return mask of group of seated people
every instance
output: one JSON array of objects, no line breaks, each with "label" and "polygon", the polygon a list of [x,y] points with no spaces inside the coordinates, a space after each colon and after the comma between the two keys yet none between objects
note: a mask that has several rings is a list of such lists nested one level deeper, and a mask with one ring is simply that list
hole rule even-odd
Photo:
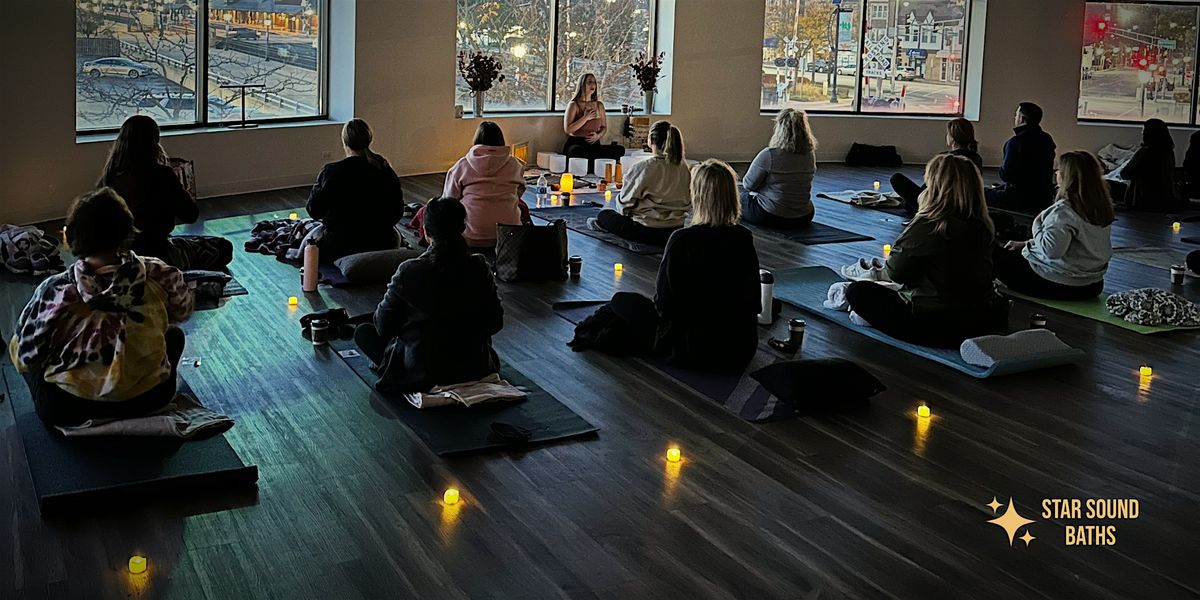
[{"label": "group of seated people", "polygon": [[[191,313],[194,301],[179,269],[223,269],[233,248],[221,238],[170,236],[176,221],[195,222],[199,210],[167,163],[153,119],[133,116],[120,130],[97,190],[75,199],[66,218],[66,241],[77,260],[65,272],[42,281],[21,314],[10,347],[11,358],[27,380],[40,416],[51,425],[74,425],[91,418],[137,415],[159,408],[172,400],[184,336],[176,325]],[[1008,304],[997,295],[995,280],[1018,292],[1051,299],[1089,299],[1100,294],[1111,251],[1113,204],[1100,161],[1088,152],[1069,152],[1058,157],[1052,201],[1034,218],[1030,240],[997,241],[971,124],[958,118],[948,125],[950,152],[936,156],[927,165],[923,186],[896,177],[896,188],[912,204],[914,217],[893,245],[883,278],[900,285],[898,290],[870,281],[854,281],[845,291],[851,311],[868,324],[896,338],[947,348],[972,337],[1005,329]],[[637,240],[665,244],[653,304],[652,350],[680,366],[712,370],[743,370],[756,352],[760,306],[759,264],[752,234],[742,222],[780,228],[804,227],[812,222],[816,143],[804,112],[786,108],[776,118],[770,145],[756,156],[739,190],[734,169],[716,159],[688,168],[679,129],[662,120],[652,125],[648,139],[654,156],[630,168],[618,208],[603,211],[592,226]],[[496,224],[528,221],[520,198],[525,186],[522,164],[512,157],[497,124],[482,122],[469,152],[450,169],[442,195],[423,207],[422,226],[428,252],[399,266],[370,322],[357,328],[354,340],[379,368],[381,389],[410,392],[481,377],[499,368],[490,340],[503,326],[503,312],[489,265],[473,251],[494,245]],[[324,166],[308,202],[309,213],[327,226],[320,252],[336,256],[397,246],[394,228],[404,211],[399,179],[386,160],[370,150],[372,134],[366,123],[355,118],[342,129],[346,159]],[[1018,110],[1017,136],[1006,145],[1004,197],[1036,189],[1024,161],[1033,155],[1040,164],[1054,145],[1038,126],[1041,110],[1024,103]],[[600,158],[620,147],[602,145],[603,113],[592,76],[585,76],[565,120],[569,149]],[[1147,122],[1147,143],[1126,170],[1139,174],[1165,144]]]}]

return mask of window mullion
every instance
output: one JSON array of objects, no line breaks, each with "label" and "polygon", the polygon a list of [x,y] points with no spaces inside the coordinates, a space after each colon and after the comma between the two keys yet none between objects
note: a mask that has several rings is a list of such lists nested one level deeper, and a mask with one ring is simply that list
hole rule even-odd
[{"label": "window mullion", "polygon": [[551,54],[551,59],[549,67],[549,83],[547,93],[547,105],[550,111],[556,111],[557,94],[556,92],[558,69],[559,33],[559,0],[551,0],[551,27],[550,32]]}]

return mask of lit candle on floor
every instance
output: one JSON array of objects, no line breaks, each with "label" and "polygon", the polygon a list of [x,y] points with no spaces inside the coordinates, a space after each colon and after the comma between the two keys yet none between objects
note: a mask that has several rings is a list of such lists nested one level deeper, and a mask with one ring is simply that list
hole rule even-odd
[{"label": "lit candle on floor", "polygon": [[881,187],[881,182],[877,180],[873,182],[873,187],[875,191],[879,191]]},{"label": "lit candle on floor", "polygon": [[148,563],[146,557],[139,555],[134,555],[129,558],[128,565],[129,572],[132,574],[141,574],[147,571]]},{"label": "lit candle on floor", "polygon": [[1140,376],[1145,377],[1149,377],[1153,375],[1153,370],[1151,366],[1143,364],[1139,370]]},{"label": "lit candle on floor", "polygon": [[882,248],[882,253],[884,258],[888,258],[892,250],[892,246],[889,244],[884,244]]},{"label": "lit candle on floor", "polygon": [[289,219],[292,220],[298,220],[298,214],[296,213],[292,213],[289,215]]},{"label": "lit candle on floor", "polygon": [[288,305],[291,306],[297,306],[298,304],[298,298],[295,296],[290,296],[288,299]]},{"label": "lit candle on floor", "polygon": [[623,272],[623,264],[621,263],[615,263],[613,268],[615,273],[619,274]]},{"label": "lit candle on floor", "polygon": [[555,195],[551,195],[551,206],[557,206],[559,202],[559,197],[556,193]]},{"label": "lit candle on floor", "polygon": [[1179,222],[1173,222],[1172,225],[1172,230],[1176,233],[1180,232],[1181,228],[1181,223]]},{"label": "lit candle on floor", "polygon": [[454,488],[448,488],[444,493],[443,500],[446,505],[454,505],[458,503],[460,499],[460,493],[458,489]]},{"label": "lit candle on floor", "polygon": [[612,200],[613,195],[611,190],[606,190],[604,195],[606,202]]},{"label": "lit candle on floor", "polygon": [[917,412],[918,416],[922,418],[927,418],[931,416],[931,412],[929,407],[924,404],[918,405]]},{"label": "lit candle on floor", "polygon": [[564,192],[572,192],[574,189],[574,176],[570,173],[564,173],[560,179],[560,190]]},{"label": "lit candle on floor", "polygon": [[680,462],[681,458],[681,452],[679,448],[673,447],[668,449],[666,456],[667,460],[673,463]]}]

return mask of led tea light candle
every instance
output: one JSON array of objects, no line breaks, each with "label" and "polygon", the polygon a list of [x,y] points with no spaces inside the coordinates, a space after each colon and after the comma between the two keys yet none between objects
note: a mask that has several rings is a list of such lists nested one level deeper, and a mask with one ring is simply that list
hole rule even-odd
[{"label": "led tea light candle", "polygon": [[925,404],[918,405],[917,412],[918,416],[922,418],[927,418],[931,416],[931,412],[929,407]]},{"label": "led tea light candle", "polygon": [[612,200],[613,195],[611,190],[606,190],[604,195],[605,199],[606,202]]},{"label": "led tea light candle", "polygon": [[881,182],[877,180],[873,182],[873,188],[875,191],[879,191],[881,187]]},{"label": "led tea light candle", "polygon": [[129,558],[128,565],[128,569],[131,574],[140,574],[145,573],[148,567],[148,562],[146,557],[139,555],[134,555]]},{"label": "led tea light candle", "polygon": [[1171,227],[1172,227],[1173,232],[1178,233],[1180,232],[1181,228],[1181,223],[1179,222],[1173,222]]},{"label": "led tea light candle", "polygon": [[1140,376],[1145,377],[1149,377],[1153,375],[1153,370],[1151,366],[1144,364],[1140,366],[1139,372]]},{"label": "led tea light candle", "polygon": [[297,306],[298,304],[298,298],[295,296],[289,296],[287,302],[289,306]]},{"label": "led tea light candle", "polygon": [[551,200],[551,206],[557,206],[559,202],[559,196],[556,194],[552,195],[551,194],[550,202]]},{"label": "led tea light candle", "polygon": [[680,449],[676,447],[673,447],[668,449],[666,456],[668,462],[676,463],[681,461],[681,453]]},{"label": "led tea light candle", "polygon": [[623,264],[621,263],[615,263],[613,268],[615,273],[619,274],[623,273]]},{"label": "led tea light candle", "polygon": [[882,254],[884,258],[888,258],[892,250],[892,246],[889,244],[884,244],[882,248]]},{"label": "led tea light candle", "polygon": [[458,503],[460,499],[460,493],[458,489],[454,488],[448,488],[444,493],[443,500],[446,505],[454,505]]},{"label": "led tea light candle", "polygon": [[570,172],[562,174],[560,181],[560,191],[568,193],[574,191],[574,177]]},{"label": "led tea light candle", "polygon": [[298,220],[298,214],[296,213],[290,213],[289,218],[291,220]]}]

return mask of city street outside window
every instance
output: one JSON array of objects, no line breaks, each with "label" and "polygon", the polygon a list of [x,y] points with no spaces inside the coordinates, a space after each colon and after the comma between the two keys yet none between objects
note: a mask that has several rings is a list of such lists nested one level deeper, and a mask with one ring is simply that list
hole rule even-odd
[{"label": "city street outside window", "polygon": [[1138,122],[1155,117],[1172,124],[1196,124],[1196,117],[1192,110],[1195,93],[1195,66],[1197,58],[1197,33],[1200,28],[1200,4],[1146,4],[1103,2],[1091,2],[1086,5],[1084,28],[1078,113],[1079,119]]},{"label": "city street outside window", "polygon": [[791,107],[813,112],[834,111],[868,113],[891,113],[956,116],[963,114],[963,78],[969,16],[967,0],[799,0],[766,0],[761,109],[774,110]]},{"label": "city street outside window", "polygon": [[[325,12],[326,0],[76,0],[76,129],[83,132],[114,130],[128,117],[139,113],[152,117],[165,127],[240,121],[244,102],[246,120],[253,121],[322,117],[326,112],[322,72],[325,51],[321,27]],[[208,46],[200,51],[204,38]]]}]

